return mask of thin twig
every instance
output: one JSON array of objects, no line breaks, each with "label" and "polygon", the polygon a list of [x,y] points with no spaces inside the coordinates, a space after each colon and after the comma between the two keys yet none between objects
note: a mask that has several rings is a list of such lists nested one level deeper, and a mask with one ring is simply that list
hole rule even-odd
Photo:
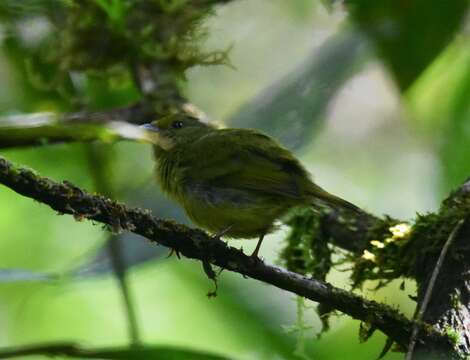
[{"label": "thin twig", "polygon": [[107,240],[107,246],[110,256],[113,269],[117,280],[124,305],[128,326],[129,337],[133,345],[139,345],[141,342],[138,322],[134,304],[126,272],[125,264],[121,247],[118,238],[115,236],[110,236]]},{"label": "thin twig", "polygon": [[[138,322],[133,300],[126,273],[126,267],[122,247],[116,234],[111,234],[107,240],[107,248],[110,259],[113,272],[116,277],[124,306],[127,321],[129,337],[132,344],[137,346],[141,343],[140,339]],[[89,144],[86,149],[89,168],[93,178],[97,191],[108,196],[113,196],[111,183],[109,182],[111,177],[109,173],[111,170],[109,166],[110,161],[109,148],[105,148],[103,144]],[[117,224],[117,231],[119,231],[119,225]]]},{"label": "thin twig", "polygon": [[464,222],[462,218],[455,226],[449,236],[441,251],[439,256],[427,287],[425,293],[422,303],[417,312],[414,320],[415,320],[406,356],[406,360],[412,360],[412,358],[417,339],[418,334],[420,329],[419,325],[425,313],[433,292],[436,281],[441,269],[445,259],[447,253],[457,234]]}]

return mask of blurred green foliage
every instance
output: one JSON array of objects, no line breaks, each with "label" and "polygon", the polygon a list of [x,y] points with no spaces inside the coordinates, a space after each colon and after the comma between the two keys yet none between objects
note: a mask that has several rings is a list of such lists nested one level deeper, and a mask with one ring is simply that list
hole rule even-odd
[{"label": "blurred green foliage", "polygon": [[320,49],[313,52],[293,70],[279,79],[268,88],[243,105],[239,109],[227,122],[234,127],[254,127],[260,129],[279,140],[290,148],[295,149],[310,143],[312,136],[320,127],[329,103],[340,87],[354,74],[361,68],[366,58],[370,55],[362,37],[350,27],[330,38],[322,45]]},{"label": "blurred green foliage", "polygon": [[[414,0],[410,1],[334,1],[327,10],[315,0],[233,1],[214,9],[210,6],[217,1],[153,0],[144,1],[110,0],[4,0],[0,2],[1,39],[0,66],[0,113],[102,109],[130,104],[142,98],[132,68],[137,64],[163,64],[172,71],[159,73],[159,79],[181,89],[210,116],[232,125],[256,127],[270,133],[295,150],[322,186],[370,209],[391,212],[396,217],[413,214],[418,208],[431,210],[441,196],[470,176],[469,147],[470,44],[464,22],[469,1]],[[105,237],[101,227],[54,214],[48,208],[0,188],[0,271],[0,340],[2,345],[19,345],[32,342],[74,340],[90,346],[120,346],[128,342],[122,306],[107,263],[101,262]],[[197,263],[164,258],[167,250],[144,244],[125,234],[130,280],[144,342],[214,352],[240,359],[294,359],[298,332],[285,332],[281,326],[296,323],[297,303],[287,294],[231,274],[222,273],[218,298],[208,301],[205,295],[212,286]],[[106,173],[116,199],[154,210],[155,215],[187,222],[182,212],[157,192],[153,178],[151,152],[145,145],[124,143],[108,146]],[[333,316],[331,330],[318,341],[315,337],[321,326],[316,314],[307,308],[303,314],[307,329],[303,335],[304,357],[316,359],[376,359],[386,340],[378,333],[365,344],[359,344],[357,323]],[[90,172],[88,149],[82,144],[65,144],[39,148],[3,150],[6,157],[58,180],[68,180],[91,191],[98,190]],[[411,310],[407,296],[413,289],[398,292],[393,285],[379,293],[366,291],[377,284],[365,284],[366,295]],[[267,239],[262,254],[270,261],[277,258],[284,232]],[[333,271],[327,275],[327,280],[349,286],[349,274],[333,260]],[[217,49],[231,48],[230,61],[235,68],[194,66],[225,63],[226,53]],[[78,279],[72,275],[92,268],[96,261],[104,267]],[[310,256],[309,272],[315,272],[314,256]],[[389,107],[384,98],[394,100],[398,109]],[[367,116],[371,107],[379,109],[370,120]],[[391,353],[385,359],[397,359],[403,356]],[[383,68],[389,69],[393,83]],[[243,247],[255,246],[243,241]]]},{"label": "blurred green foliage", "polygon": [[466,0],[456,0],[449,2],[422,0],[383,0],[379,1],[357,0],[346,0],[347,4],[352,16],[361,29],[371,38],[379,53],[390,67],[401,89],[407,89],[434,59],[453,39],[456,33],[460,28],[466,15],[466,11],[470,2]]},{"label": "blurred green foliage", "polygon": [[[107,0],[68,1],[64,0],[35,0],[22,3],[7,1],[0,4],[0,18],[4,22],[6,36],[4,50],[11,60],[21,80],[36,85],[24,87],[33,92],[32,97],[40,95],[50,101],[56,98],[60,110],[84,107],[93,108],[97,101],[108,107],[126,105],[139,99],[138,84],[134,82],[140,67],[163,66],[165,71],[159,75],[159,83],[178,88],[184,77],[184,70],[195,65],[223,64],[226,60],[226,53],[222,51],[202,51],[199,44],[207,36],[202,22],[211,12],[211,1],[203,0],[189,2],[176,0],[149,1]],[[166,94],[156,94],[162,100]],[[161,86],[158,91],[164,92]]]},{"label": "blurred green foliage", "polygon": [[469,177],[470,171],[470,164],[468,160],[470,155],[470,105],[468,101],[470,88],[470,43],[468,37],[464,33],[441,55],[422,77],[410,90],[407,95],[407,100],[410,106],[413,124],[418,130],[423,132],[430,139],[438,154],[442,168],[440,183],[441,187],[440,192],[443,196],[450,190],[456,187]]},{"label": "blurred green foliage", "polygon": [[131,359],[136,360],[153,359],[184,360],[182,359],[193,360],[226,360],[226,357],[218,356],[213,354],[169,347],[149,346],[122,348],[87,350],[81,348],[72,343],[57,343],[55,344],[48,344],[23,348],[19,353],[17,348],[12,348],[0,355],[0,358],[5,358],[25,356],[32,354],[40,353],[49,356],[54,356],[63,355],[69,358],[90,359]]}]

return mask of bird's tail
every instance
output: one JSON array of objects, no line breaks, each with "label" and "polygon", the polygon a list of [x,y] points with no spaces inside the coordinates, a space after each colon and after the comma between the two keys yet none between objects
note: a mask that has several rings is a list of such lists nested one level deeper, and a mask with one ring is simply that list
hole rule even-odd
[{"label": "bird's tail", "polygon": [[364,214],[365,212],[361,209],[355,205],[345,200],[326,191],[316,184],[312,184],[312,188],[310,189],[310,193],[313,199],[318,199],[330,206],[334,208],[346,209],[347,210],[352,211],[359,214]]}]

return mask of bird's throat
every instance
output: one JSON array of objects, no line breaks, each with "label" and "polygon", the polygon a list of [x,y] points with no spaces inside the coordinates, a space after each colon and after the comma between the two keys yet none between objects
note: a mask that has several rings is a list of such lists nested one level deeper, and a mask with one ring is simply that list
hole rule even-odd
[{"label": "bird's throat", "polygon": [[155,145],[155,146],[160,148],[164,151],[168,151],[172,150],[175,145],[175,141],[172,139],[161,134],[157,133],[153,135],[153,139],[152,139]]}]

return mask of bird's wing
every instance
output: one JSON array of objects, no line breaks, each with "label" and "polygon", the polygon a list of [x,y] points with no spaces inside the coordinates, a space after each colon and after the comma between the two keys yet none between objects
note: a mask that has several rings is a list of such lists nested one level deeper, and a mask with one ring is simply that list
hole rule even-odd
[{"label": "bird's wing", "polygon": [[303,195],[305,187],[310,183],[308,173],[289,151],[281,146],[275,141],[269,137],[253,130],[243,129],[225,129],[205,136],[194,143],[188,148],[188,156],[184,156],[190,163],[188,176],[194,181],[208,183],[214,186],[261,192],[266,194],[294,198],[299,198]]}]

